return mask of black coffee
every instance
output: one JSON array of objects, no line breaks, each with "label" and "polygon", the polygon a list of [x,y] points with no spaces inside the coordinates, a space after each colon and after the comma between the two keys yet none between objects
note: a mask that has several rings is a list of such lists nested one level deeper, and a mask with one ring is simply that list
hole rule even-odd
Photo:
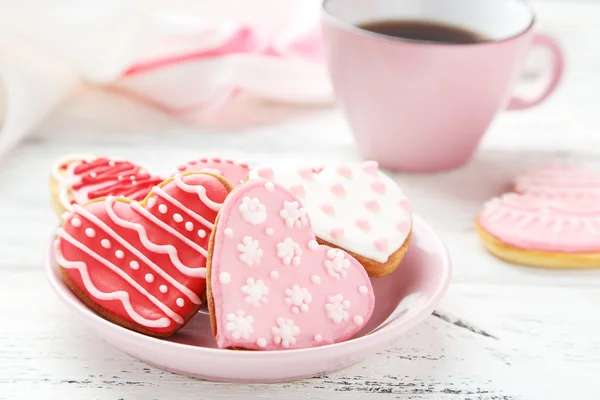
[{"label": "black coffee", "polygon": [[460,27],[429,21],[403,20],[381,20],[358,25],[362,29],[383,35],[419,41],[446,43],[472,43],[487,40],[484,36],[476,32]]}]

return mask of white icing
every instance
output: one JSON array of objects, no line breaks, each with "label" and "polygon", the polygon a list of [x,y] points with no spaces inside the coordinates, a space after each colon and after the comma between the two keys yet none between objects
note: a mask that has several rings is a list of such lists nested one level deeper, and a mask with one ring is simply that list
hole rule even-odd
[{"label": "white icing", "polygon": [[265,338],[261,337],[257,339],[256,343],[258,347],[262,348],[266,347],[267,343],[267,340]]},{"label": "white icing", "polygon": [[229,273],[225,272],[221,272],[219,276],[219,281],[222,283],[226,284],[230,282],[231,280],[231,276]]},{"label": "white icing", "polygon": [[358,315],[354,317],[353,316],[353,320],[354,324],[358,326],[362,326],[364,324],[364,320],[362,316],[358,316]]},{"label": "white icing", "polygon": [[325,309],[328,317],[333,323],[338,324],[343,321],[347,321],[349,317],[348,310],[350,306],[350,302],[348,300],[344,300],[343,295],[337,293],[336,295],[328,297],[328,303],[325,304]]},{"label": "white icing", "polygon": [[358,287],[358,292],[363,295],[366,295],[368,292],[368,288],[366,286],[362,285]]},{"label": "white icing", "polygon": [[168,291],[168,287],[165,285],[160,285],[159,287],[159,291],[162,293],[166,293]]},{"label": "white icing", "polygon": [[300,328],[294,324],[293,319],[285,319],[280,317],[275,320],[277,325],[272,327],[273,338],[273,342],[278,345],[280,344],[284,348],[288,348],[292,345],[296,345],[296,338],[300,333]]},{"label": "white icing", "polygon": [[178,200],[171,196],[159,187],[153,187],[152,192],[161,197],[165,200],[169,202],[176,207],[198,222],[211,230],[214,228],[214,224],[207,220],[203,217],[187,207],[180,202]]},{"label": "white icing", "polygon": [[273,279],[277,279],[279,278],[279,274],[278,271],[274,270],[273,269],[270,273],[270,277]]},{"label": "white icing", "polygon": [[276,247],[277,251],[277,255],[281,260],[283,264],[287,265],[292,264],[296,266],[300,265],[301,259],[302,251],[298,243],[294,242],[293,239],[289,238],[285,238],[283,242],[277,243]]},{"label": "white icing", "polygon": [[256,280],[253,278],[248,278],[245,285],[240,290],[247,296],[243,297],[245,302],[254,306],[257,307],[268,302],[267,298],[268,292],[269,294],[268,288],[262,280]]},{"label": "white icing", "polygon": [[176,213],[173,216],[173,220],[178,223],[182,222],[183,221],[183,217],[180,214]]},{"label": "white icing", "polygon": [[265,229],[265,234],[268,236],[272,236],[274,233],[274,229],[269,227]]},{"label": "white icing", "polygon": [[155,198],[153,197],[152,197],[148,199],[147,204],[147,208],[152,208],[156,203],[157,202]]},{"label": "white icing", "polygon": [[[68,211],[72,211],[72,205],[69,196],[69,192],[72,186],[80,181],[81,178],[74,175],[73,171],[81,161],[92,161],[98,157],[91,155],[82,155],[72,154],[55,160],[52,167],[52,176],[58,185],[58,190],[59,200],[64,209]],[[61,166],[67,163],[69,164],[63,174],[61,171]]]},{"label": "white icing", "polygon": [[[132,278],[122,270],[112,263],[97,254],[67,233],[64,229],[60,228],[57,231],[57,235],[105,266],[118,275],[142,294],[146,296],[151,302],[177,323],[182,324],[184,319],[160,301]],[[60,265],[66,268],[75,268],[79,270],[87,290],[92,294],[93,286],[89,277],[85,263],[81,262],[70,262],[62,258],[68,265],[66,265],[59,261]],[[127,302],[129,302],[129,295],[125,292],[112,292],[109,296],[115,295],[119,293],[125,293]],[[60,253],[59,244],[57,244],[57,261],[61,258]],[[121,296],[114,296],[114,298],[121,300],[127,310],[127,306]],[[86,285],[86,280],[88,280],[91,286]],[[169,326],[169,324],[165,325],[163,320],[163,326]],[[131,313],[130,315],[134,320],[134,317]],[[86,276],[84,278],[84,269]],[[130,303],[129,306],[133,310]],[[98,299],[104,299],[100,297]]]},{"label": "white icing", "polygon": [[265,184],[265,188],[268,192],[272,192],[274,190],[274,186],[273,182],[266,182]]},{"label": "white icing", "polygon": [[292,287],[285,290],[286,297],[285,300],[286,304],[291,305],[291,312],[298,314],[300,311],[306,313],[309,311],[309,305],[312,300],[312,296],[307,288],[302,288],[298,285],[293,285]]},{"label": "white icing", "polygon": [[168,210],[168,207],[164,204],[160,204],[158,208],[159,212],[163,214],[166,214]]},{"label": "white icing", "polygon": [[239,258],[242,262],[249,266],[258,265],[263,254],[263,251],[260,247],[258,240],[253,240],[253,238],[249,236],[245,236],[242,240],[242,243],[238,244],[236,248],[240,253]]},{"label": "white icing", "polygon": [[345,257],[345,253],[341,250],[330,249],[327,253],[329,259],[324,261],[324,265],[329,275],[339,281],[347,276],[347,271],[350,266],[350,260]]},{"label": "white icing", "polygon": [[89,227],[90,228],[86,228],[85,233],[88,237],[92,238],[95,237],[96,232],[95,231],[93,228]]},{"label": "white icing", "polygon": [[180,189],[184,191],[189,193],[193,193],[197,194],[200,200],[209,208],[214,211],[218,211],[222,206],[222,204],[213,201],[208,198],[205,186],[197,185],[190,185],[184,182],[181,174],[177,174],[173,176],[173,180]]},{"label": "white icing", "polygon": [[107,239],[102,239],[101,242],[102,247],[106,248],[107,249],[111,247],[111,244],[109,240]]},{"label": "white icing", "polygon": [[[106,301],[117,300],[121,302],[127,314],[131,317],[133,321],[140,325],[152,328],[165,328],[171,325],[169,318],[164,317],[154,320],[150,320],[145,318],[136,312],[131,303],[127,292],[123,291],[118,291],[107,293],[100,291],[93,283],[90,278],[87,266],[84,262],[78,261],[74,262],[65,259],[60,249],[60,241],[56,240],[54,244],[55,257],[59,265],[66,269],[77,269],[81,275],[82,281],[88,293],[96,299]],[[164,311],[164,308],[168,309],[165,305],[161,303],[144,289],[138,285],[137,289],[144,294],[155,304],[161,304],[160,308]],[[59,229],[59,236],[89,254],[90,252],[84,250],[75,244],[76,240],[68,235],[64,230]],[[183,319],[171,311],[168,315],[174,314],[176,323],[178,316],[183,323]],[[154,300],[150,298],[152,296]]]},{"label": "white icing", "polygon": [[[77,212],[111,236],[126,249],[149,266],[152,270],[187,296],[190,300],[196,304],[201,304],[200,298],[189,289],[177,281],[164,271],[147,257],[140,251],[124,239],[97,217],[90,213],[81,206],[76,205]],[[141,243],[149,250],[156,253],[164,254],[168,251],[163,248],[174,247],[170,245],[161,246],[156,245],[148,241],[149,247],[146,243],[147,238],[145,230],[141,225],[131,223],[123,220],[118,217],[112,208],[115,199],[110,197],[105,200],[105,209],[110,219],[116,224],[123,227],[139,230]],[[131,268],[135,270],[139,269],[139,264],[136,260],[129,263]],[[189,276],[194,276],[179,268],[184,266],[179,261],[180,266],[176,267],[183,273]],[[176,257],[176,249],[174,248],[175,254],[175,258],[170,257],[174,265],[176,265],[174,259],[180,260]],[[205,267],[201,269],[205,274]],[[188,269],[194,271],[193,269]]]},{"label": "white icing", "polygon": [[185,226],[186,230],[191,231],[189,232],[193,231],[194,227],[194,224],[192,222],[188,221],[185,224]]},{"label": "white icing", "polygon": [[314,336],[314,341],[317,342],[321,342],[322,340],[322,335],[320,334],[318,334]]},{"label": "white icing", "polygon": [[230,228],[226,228],[224,231],[224,235],[229,238],[231,238],[233,235],[233,230]]},{"label": "white icing", "polygon": [[202,229],[198,230],[198,236],[201,238],[205,238],[207,235],[206,231]]},{"label": "white icing", "polygon": [[279,214],[284,220],[287,226],[291,228],[294,227],[300,228],[305,226],[308,221],[307,212],[305,208],[300,208],[299,203],[295,201],[291,202],[284,201],[284,205]]},{"label": "white icing", "polygon": [[243,220],[253,225],[258,225],[266,221],[267,217],[266,208],[263,204],[261,204],[259,198],[251,198],[247,196],[243,198],[242,203],[239,207],[239,210]]},{"label": "white icing", "polygon": [[317,241],[316,240],[312,240],[308,242],[308,246],[310,250],[316,251],[319,247],[319,245]]},{"label": "white icing", "polygon": [[180,307],[183,307],[185,304],[185,300],[182,298],[177,298],[176,301],[176,305]]},{"label": "white icing", "polygon": [[80,227],[82,223],[80,219],[76,217],[73,217],[71,220],[71,224],[75,227]]},{"label": "white icing", "polygon": [[[370,172],[364,171],[361,164],[347,165],[351,172],[351,179],[347,178],[338,173],[336,168],[324,168],[319,174],[312,174],[312,179],[306,180],[298,172],[298,168],[294,167],[273,168],[274,175],[273,182],[288,188],[302,184],[306,192],[302,199],[302,205],[306,210],[316,237],[344,249],[378,262],[386,262],[391,254],[398,250],[405,242],[410,231],[402,232],[395,227],[400,223],[406,222],[408,227],[412,227],[412,218],[411,211],[398,206],[399,202],[407,198],[394,181],[375,168]],[[379,237],[388,239],[388,250],[382,253],[370,245]],[[381,212],[366,212],[360,216],[361,210],[365,210],[365,203],[376,198]],[[336,184],[343,184],[346,194],[343,198],[336,196],[329,188]],[[359,228],[354,222],[362,215],[367,219],[371,230],[367,231]],[[381,181],[386,188],[385,193],[377,193],[370,186],[376,181]],[[330,216],[321,210],[322,204],[330,204],[335,210],[335,216]],[[332,228],[342,228],[344,233],[343,237],[333,237]],[[249,172],[249,179],[258,179],[258,169],[254,169]]]},{"label": "white icing", "polygon": [[124,252],[122,250],[118,250],[115,252],[115,256],[119,259],[123,259],[124,257]]},{"label": "white icing", "polygon": [[312,275],[310,279],[313,284],[319,284],[321,283],[321,279],[320,276],[316,275]]},{"label": "white icing", "polygon": [[246,315],[244,311],[240,310],[235,313],[229,313],[226,317],[227,321],[226,328],[228,332],[231,332],[231,336],[236,340],[241,338],[248,339],[254,330],[252,325],[253,321],[253,317],[249,315]]},{"label": "white icing", "polygon": [[153,277],[155,276],[150,273],[147,273],[145,276],[145,281],[149,283],[152,283],[153,282],[155,278]]}]

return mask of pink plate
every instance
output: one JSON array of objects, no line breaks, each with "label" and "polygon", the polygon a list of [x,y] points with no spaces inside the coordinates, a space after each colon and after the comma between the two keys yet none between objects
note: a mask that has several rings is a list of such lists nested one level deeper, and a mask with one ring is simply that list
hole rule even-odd
[{"label": "pink plate", "polygon": [[53,246],[49,246],[45,266],[48,280],[60,299],[84,322],[93,328],[101,338],[125,352],[149,364],[165,370],[181,374],[215,381],[236,382],[280,382],[312,377],[336,371],[362,360],[370,355],[394,345],[402,335],[429,316],[444,295],[451,277],[451,263],[445,246],[435,232],[421,219],[415,216],[411,246],[403,262],[393,274],[384,278],[371,278],[376,298],[376,305],[371,320],[354,338],[346,342],[309,349],[287,350],[262,352],[258,351],[235,351],[218,349],[212,336],[209,318],[204,312],[199,312],[187,325],[171,338],[164,340],[149,337],[118,326],[100,317],[76,298],[62,281],[58,267],[53,256]]}]

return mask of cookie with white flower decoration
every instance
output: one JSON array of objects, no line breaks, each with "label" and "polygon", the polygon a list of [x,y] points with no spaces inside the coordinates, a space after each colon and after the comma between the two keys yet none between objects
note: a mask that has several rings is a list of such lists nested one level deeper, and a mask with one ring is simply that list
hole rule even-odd
[{"label": "cookie with white flower decoration", "polygon": [[594,198],[548,197],[510,193],[487,201],[476,221],[476,229],[488,251],[499,258],[513,263],[526,265],[557,268],[600,268],[600,204]]},{"label": "cookie with white flower decoration", "polygon": [[306,210],[295,209],[293,205],[286,205],[282,211],[288,224],[299,224],[306,213],[310,215],[314,232],[318,239],[319,243],[337,247],[348,252],[362,264],[370,276],[377,277],[388,275],[398,267],[409,246],[412,227],[412,215],[410,202],[395,182],[380,171],[376,162],[368,161],[361,164],[349,164],[319,168],[275,167],[262,167],[250,170],[249,179],[267,179],[284,186],[297,196],[303,203]]},{"label": "cookie with white flower decoration", "polygon": [[344,341],[356,335],[369,321],[375,305],[375,298],[369,277],[360,263],[345,251],[318,243],[312,230],[310,217],[300,200],[288,190],[270,181],[254,180],[242,184],[227,197],[219,213],[209,245],[209,257],[207,265],[207,296],[213,332],[219,348],[262,350],[278,350],[314,347]]}]

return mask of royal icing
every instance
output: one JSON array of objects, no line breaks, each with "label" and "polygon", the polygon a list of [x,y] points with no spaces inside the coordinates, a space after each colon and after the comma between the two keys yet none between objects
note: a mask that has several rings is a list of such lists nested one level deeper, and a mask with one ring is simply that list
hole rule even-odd
[{"label": "royal icing", "polygon": [[[289,224],[281,215],[286,203],[296,203],[299,210],[304,208],[300,200],[293,193],[276,184],[268,190],[263,181],[256,180],[240,185],[224,202],[214,236],[211,266],[211,287],[217,331],[216,340],[220,348],[233,347],[260,350],[303,348],[334,343],[345,340],[355,335],[371,316],[375,300],[370,280],[360,263],[342,250],[320,245],[316,242],[309,216],[304,214],[305,222]],[[246,219],[240,209],[246,198],[256,199],[264,206],[265,218],[261,223]],[[265,233],[268,226],[274,231],[271,235]],[[332,276],[328,270],[335,272],[339,277]],[[362,320],[363,324],[357,325],[354,320]],[[318,335],[322,340],[313,340]]]},{"label": "royal icing", "polygon": [[585,199],[563,198],[549,198],[511,193],[493,199],[487,202],[478,218],[479,224],[490,234],[505,243],[521,248],[535,250],[558,252],[600,252],[600,203],[590,198]]},{"label": "royal icing", "polygon": [[107,196],[121,196],[138,201],[143,199],[148,193],[152,187],[162,182],[163,178],[152,174],[145,168],[127,161],[110,158],[85,155],[70,155],[55,161],[53,166],[52,177],[57,182],[59,200],[64,209],[72,211],[72,204],[83,204],[94,199]]},{"label": "royal icing", "polygon": [[[215,177],[204,174],[193,174],[179,177],[186,187],[203,188],[210,203],[201,202],[196,191],[183,190],[176,178],[154,189],[148,195],[159,207],[151,207],[135,201],[128,203],[113,196],[81,206],[76,204],[72,206],[73,211],[58,230],[55,245],[57,262],[66,271],[71,282],[100,307],[153,333],[164,335],[174,333],[197,308],[201,302],[200,298],[205,289],[206,264],[208,237],[200,238],[195,232],[185,229],[184,221],[193,221],[211,232],[217,214],[213,204],[221,204],[228,193],[228,188]],[[159,211],[160,205],[167,206],[166,214]],[[174,214],[182,215],[183,221],[177,222]],[[77,218],[81,224],[71,223]]]},{"label": "royal icing", "polygon": [[600,173],[583,167],[568,165],[545,165],[526,172],[516,178],[514,185],[517,192],[524,194],[530,194],[538,196],[553,197],[600,197]]},{"label": "royal icing", "polygon": [[222,176],[228,180],[231,184],[235,186],[244,181],[247,177],[249,170],[248,164],[242,163],[227,159],[224,159],[217,157],[211,158],[203,158],[189,162],[178,167],[179,172],[203,171],[211,172]]},{"label": "royal icing", "polygon": [[313,229],[317,237],[341,248],[379,262],[386,262],[390,256],[402,246],[410,233],[412,222],[412,215],[409,201],[394,181],[379,171],[376,162],[366,162],[362,164],[353,164],[316,169],[304,168],[257,168],[250,171],[248,179],[269,179],[291,190],[302,201],[303,209],[293,202],[283,206],[279,214],[288,227],[303,227],[306,222],[306,214],[310,215]]}]

